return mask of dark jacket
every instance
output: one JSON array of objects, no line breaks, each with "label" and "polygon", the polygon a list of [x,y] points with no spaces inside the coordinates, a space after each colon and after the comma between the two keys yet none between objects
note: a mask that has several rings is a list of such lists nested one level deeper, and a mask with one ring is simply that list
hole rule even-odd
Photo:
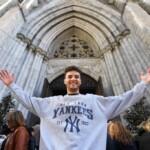
[{"label": "dark jacket", "polygon": [[28,145],[28,150],[35,150],[35,137],[34,136],[30,136],[29,138]]},{"label": "dark jacket", "polygon": [[110,135],[107,135],[107,141],[106,150],[137,150],[135,144],[134,143],[131,145],[125,145],[118,141],[116,141],[116,140],[111,138]]},{"label": "dark jacket", "polygon": [[28,142],[29,135],[27,130],[26,127],[22,126],[19,127],[10,133],[8,134],[6,144],[5,142],[4,150],[27,150]]},{"label": "dark jacket", "polygon": [[143,132],[143,133],[140,138],[139,141],[139,150],[150,150],[150,132]]}]

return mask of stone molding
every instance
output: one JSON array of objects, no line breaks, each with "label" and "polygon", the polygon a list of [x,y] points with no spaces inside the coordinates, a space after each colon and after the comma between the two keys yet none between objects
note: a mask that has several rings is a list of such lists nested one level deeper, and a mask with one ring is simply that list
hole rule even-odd
[{"label": "stone molding", "polygon": [[[31,50],[36,53],[37,52],[41,55],[45,56],[44,57],[44,60],[49,60],[50,58],[45,50],[33,44],[31,40],[27,37],[25,37],[22,33],[18,33],[17,36],[17,38],[24,42],[25,43],[26,43],[29,48],[29,49],[33,49]],[[130,30],[129,29],[125,29],[122,33],[117,36],[116,37],[116,41],[108,45],[103,49],[100,50],[100,55],[104,55],[103,54],[110,50],[114,50],[115,45],[116,46],[119,46],[123,38],[124,38],[128,35],[130,34]],[[98,56],[100,57],[102,56]]]},{"label": "stone molding", "polygon": [[100,59],[66,59],[68,60],[64,59],[59,59],[59,61],[56,59],[52,59],[48,61],[48,63],[46,71],[46,77],[48,80],[50,84],[55,78],[56,78],[64,73],[64,70],[66,67],[74,65],[79,66],[83,73],[87,74],[93,78],[93,79],[98,80],[100,75],[101,75],[101,70]]}]

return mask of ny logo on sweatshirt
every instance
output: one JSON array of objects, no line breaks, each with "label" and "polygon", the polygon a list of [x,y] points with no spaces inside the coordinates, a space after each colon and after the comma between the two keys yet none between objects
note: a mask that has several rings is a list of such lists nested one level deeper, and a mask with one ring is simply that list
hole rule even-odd
[{"label": "ny logo on sweatshirt", "polygon": [[64,129],[65,133],[69,127],[70,128],[70,132],[74,132],[75,129],[77,133],[78,132],[80,131],[78,124],[79,126],[79,122],[80,120],[76,115],[74,119],[70,116],[64,121],[66,121],[66,125]]}]

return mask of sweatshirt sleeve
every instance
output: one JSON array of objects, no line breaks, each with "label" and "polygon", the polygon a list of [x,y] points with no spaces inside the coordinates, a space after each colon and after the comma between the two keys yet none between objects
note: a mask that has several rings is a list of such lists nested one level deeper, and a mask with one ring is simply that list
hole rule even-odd
[{"label": "sweatshirt sleeve", "polygon": [[[12,83],[9,87],[11,91],[11,95],[19,102],[27,109],[33,113],[39,116],[42,116],[42,114],[44,115],[43,113],[45,112],[41,110],[45,107],[46,109],[47,107],[50,103],[50,98],[38,98],[30,96],[27,92],[24,91],[14,83]],[[42,103],[43,101],[44,99],[44,103]]]},{"label": "sweatshirt sleeve", "polygon": [[149,84],[144,82],[144,81],[140,81],[142,82],[136,84],[132,90],[128,91],[121,95],[117,96],[113,96],[105,97],[99,96],[97,97],[98,101],[98,104],[99,106],[107,117],[109,119],[113,118],[119,115],[124,111],[133,105],[137,102],[142,98],[143,98],[148,85]]}]

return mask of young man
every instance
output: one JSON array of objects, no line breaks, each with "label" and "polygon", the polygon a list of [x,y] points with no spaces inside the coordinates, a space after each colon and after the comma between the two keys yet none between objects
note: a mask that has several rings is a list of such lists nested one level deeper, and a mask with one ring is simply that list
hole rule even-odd
[{"label": "young man", "polygon": [[90,94],[83,95],[79,93],[79,88],[81,84],[80,71],[77,67],[71,66],[66,69],[64,83],[67,89],[67,95],[63,96],[57,96],[45,98],[38,98],[32,97],[27,93],[13,83],[14,79],[14,74],[10,75],[6,70],[0,70],[0,78],[6,86],[10,88],[13,96],[29,110],[39,116],[41,120],[40,127],[41,134],[40,135],[40,150],[101,150],[106,150],[107,120],[108,120],[118,115],[138,101],[143,97],[147,87],[147,83],[150,83],[150,68],[145,75],[142,72],[141,77],[141,82],[136,85],[133,89],[119,96],[114,96],[106,97]]}]

